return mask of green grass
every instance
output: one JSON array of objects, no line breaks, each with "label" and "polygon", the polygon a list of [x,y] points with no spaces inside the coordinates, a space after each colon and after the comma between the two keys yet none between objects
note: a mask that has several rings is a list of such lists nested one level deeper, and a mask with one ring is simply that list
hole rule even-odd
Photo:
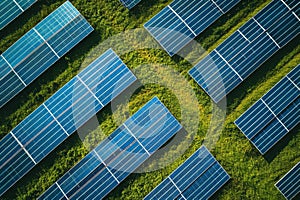
[{"label": "green grass", "polygon": [[[263,158],[233,123],[237,118],[295,66],[300,63],[300,37],[297,37],[288,45],[277,53],[248,78],[228,96],[227,116],[219,139],[211,151],[233,179],[213,197],[219,199],[284,199],[274,186],[275,182],[300,160],[300,140],[299,127],[297,127]],[[56,91],[77,74],[86,55],[96,46],[107,39],[126,30],[142,27],[144,23],[172,1],[168,0],[144,0],[130,12],[123,7],[117,0],[73,0],[71,1],[93,26],[95,31],[63,58],[55,64],[27,88],[0,110],[0,138],[4,136],[14,127],[33,111]],[[134,70],[140,65],[149,63],[166,64],[182,75],[194,90],[198,103],[188,112],[198,109],[200,113],[199,127],[194,134],[194,141],[186,151],[170,165],[160,170],[149,173],[135,174],[131,175],[106,198],[109,199],[141,199],[157,185],[199,147],[206,138],[212,113],[212,107],[210,99],[191,78],[187,75],[187,71],[192,67],[187,61],[177,56],[170,58],[164,51],[156,49],[142,49],[137,51],[130,52],[121,56],[128,67]],[[76,133],[70,137],[7,192],[1,199],[34,199],[41,194],[77,162],[88,153],[87,145],[93,146],[99,142],[104,135],[108,135],[117,127],[120,122],[116,120],[108,106],[97,114],[100,125],[93,128],[84,145]],[[201,46],[209,51],[213,49],[256,13],[271,0],[243,0],[230,12],[219,19],[196,39]],[[36,3],[30,9],[0,32],[0,51],[4,51],[19,38],[41,20],[65,1],[59,0],[43,0]],[[129,112],[125,112],[125,105],[120,104],[117,115],[123,120],[136,111],[155,95],[159,97],[177,119],[181,119],[179,100],[168,88],[155,84],[147,84],[134,93],[130,98],[129,107]],[[175,153],[184,147],[178,145],[170,146],[169,152],[162,155],[154,155],[159,162],[167,161],[171,153]],[[193,52],[189,54],[186,47],[182,52],[198,59],[204,56]],[[142,167],[151,167],[152,163],[149,162]],[[183,137],[190,133],[182,132]],[[185,95],[183,90],[180,95]]]}]

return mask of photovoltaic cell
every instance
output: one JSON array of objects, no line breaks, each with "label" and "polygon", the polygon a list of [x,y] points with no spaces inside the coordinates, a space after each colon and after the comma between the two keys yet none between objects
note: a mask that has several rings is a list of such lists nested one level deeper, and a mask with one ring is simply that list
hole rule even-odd
[{"label": "photovoltaic cell", "polygon": [[[0,83],[0,107],[1,107],[26,87],[71,49],[93,31],[93,29],[89,24],[70,2],[66,2],[28,32],[3,53],[0,57],[0,68],[1,74]],[[21,1],[25,5],[27,1]]]},{"label": "photovoltaic cell", "polygon": [[38,199],[59,199],[63,198],[72,199],[102,199],[147,159],[179,131],[182,127],[163,104],[156,97],[151,100],[111,134],[108,138],[103,141],[92,151],[67,173],[63,176],[44,193]]},{"label": "photovoltaic cell", "polygon": [[59,90],[19,124],[6,136],[0,142],[0,196],[60,144],[106,105],[134,82],[136,78],[117,55],[110,49],[98,58]]},{"label": "photovoltaic cell", "polygon": [[296,197],[300,192],[300,162],[294,166],[285,176],[278,181],[275,185],[279,191],[283,194],[286,199],[290,200]]},{"label": "photovoltaic cell", "polygon": [[186,45],[202,32],[215,21],[221,16],[228,11],[237,4],[241,0],[214,0],[174,0],[171,4],[166,7],[159,13],[146,23],[144,26],[149,32],[167,52],[171,56],[177,53]]},{"label": "photovoltaic cell", "polygon": [[299,124],[300,120],[300,65],[299,65],[279,82],[267,93],[234,122],[239,128],[263,155],[264,154],[292,129]]},{"label": "photovoltaic cell", "polygon": [[229,93],[251,74],[270,57],[300,33],[300,1],[291,1],[286,3],[280,0],[274,0],[263,9],[255,16],[234,33],[189,71],[190,76],[201,86],[216,103],[220,101]]},{"label": "photovoltaic cell", "polygon": [[1,1],[0,2],[0,30],[1,30],[8,24],[16,18],[26,10],[38,0],[3,0]]},{"label": "photovoltaic cell", "polygon": [[131,9],[141,1],[142,0],[120,0],[120,1],[123,5],[129,9]]},{"label": "photovoltaic cell", "polygon": [[226,183],[230,178],[230,177],[222,167],[207,149],[204,145],[200,148],[196,152],[174,171],[161,183],[144,198],[146,200],[169,199],[207,199],[210,197]]}]

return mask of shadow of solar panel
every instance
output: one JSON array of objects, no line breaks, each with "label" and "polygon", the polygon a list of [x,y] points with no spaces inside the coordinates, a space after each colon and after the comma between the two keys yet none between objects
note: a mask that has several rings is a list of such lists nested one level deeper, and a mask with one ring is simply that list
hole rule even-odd
[{"label": "shadow of solar panel", "polygon": [[[39,199],[53,199],[54,197],[59,199],[64,197],[70,199],[102,199],[130,174],[171,138],[182,128],[178,121],[172,115],[156,96],[146,104],[137,112],[111,134],[108,138],[103,141],[91,152],[47,190]],[[61,192],[57,194],[58,188]]]},{"label": "shadow of solar panel", "polygon": [[0,3],[0,30],[1,30],[12,21],[24,12],[32,5],[38,0],[2,0]]},{"label": "shadow of solar panel", "polygon": [[207,149],[204,145],[194,153],[194,154],[175,170],[161,183],[144,198],[145,200],[164,199],[207,199],[210,197],[226,183],[230,178],[226,171],[222,167]]},{"label": "shadow of solar panel", "polygon": [[138,4],[141,0],[120,0],[120,1],[123,5],[129,9],[131,9]]},{"label": "shadow of solar panel", "polygon": [[295,198],[300,192],[300,162],[294,166],[287,174],[278,181],[275,185],[277,188],[283,195],[286,199],[290,200]]},{"label": "shadow of solar panel", "polygon": [[279,82],[267,93],[234,122],[238,127],[255,146],[259,150],[261,154],[265,154],[270,149],[291,130],[300,123],[300,84],[299,80],[300,70],[300,65],[299,65]]},{"label": "shadow of solar panel", "polygon": [[[132,73],[114,52],[110,49],[98,58],[52,96],[19,124],[6,136],[0,142],[0,165],[0,196],[60,144],[70,135],[74,132],[134,82],[136,78]],[[107,98],[101,95],[101,93],[105,94]],[[119,63],[117,68],[115,63]],[[5,169],[9,168],[9,173]],[[22,152],[22,156],[18,155]]]},{"label": "shadow of solar panel", "polygon": [[[28,32],[3,53],[0,59],[0,68],[2,72],[0,89],[1,93],[0,100],[0,107],[1,107],[20,92],[28,85],[32,82],[58,60],[94,30],[80,13],[76,9],[71,3],[67,1]],[[11,81],[11,75],[7,74],[13,74],[19,80]],[[27,2],[19,1],[25,5]],[[17,87],[13,87],[14,84],[17,84]],[[10,86],[11,82],[13,82],[12,86]]]},{"label": "shadow of solar panel", "polygon": [[[206,57],[202,60],[189,71],[190,76],[195,80],[216,103],[220,101],[244,80],[249,76],[270,57],[300,33],[300,23],[299,14],[293,11],[296,9],[300,9],[300,2],[294,7],[296,8],[290,9],[282,0],[274,0],[263,9],[228,38]],[[225,62],[215,62],[211,61],[208,65],[206,60],[210,60],[212,58],[217,59],[217,57]],[[228,71],[228,73],[219,72],[211,69],[223,69],[223,71]],[[221,88],[220,84],[222,84],[224,89],[221,92]],[[220,81],[215,81],[216,78]]]},{"label": "shadow of solar panel", "polygon": [[156,40],[167,52],[171,57],[177,53],[185,46],[208,27],[221,16],[228,11],[237,4],[240,0],[225,0],[220,1],[202,0],[174,0],[171,4],[166,7],[159,13],[146,23],[144,26],[148,31]]}]

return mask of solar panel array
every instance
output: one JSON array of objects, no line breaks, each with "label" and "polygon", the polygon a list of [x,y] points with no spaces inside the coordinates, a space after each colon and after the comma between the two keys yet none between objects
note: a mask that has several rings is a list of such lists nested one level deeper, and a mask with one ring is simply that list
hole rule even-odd
[{"label": "solar panel array", "polygon": [[171,4],[166,7],[159,13],[146,23],[144,26],[149,32],[167,52],[171,56],[177,53],[203,31],[225,13],[237,4],[241,0],[174,0]]},{"label": "solar panel array", "polygon": [[131,9],[141,1],[142,0],[120,0],[120,1],[123,5],[129,9]]},{"label": "solar panel array", "polygon": [[298,195],[300,194],[300,162],[294,166],[283,178],[278,181],[275,185],[278,189],[284,196],[286,199],[290,200],[294,198]]},{"label": "solar panel array", "polygon": [[47,190],[39,199],[102,199],[148,158],[163,145],[182,128],[178,121],[172,115],[164,105],[156,97],[151,100],[136,113],[117,129],[106,139],[75,166]]},{"label": "solar panel array", "polygon": [[254,17],[245,24],[202,60],[193,68],[188,72],[192,77],[209,95],[215,102],[219,102],[221,100],[231,91],[236,87],[270,57],[300,33],[300,1],[294,0],[284,1],[278,0],[274,0],[263,9]]},{"label": "solar panel array", "polygon": [[45,157],[61,143],[92,117],[100,110],[134,82],[136,78],[117,55],[110,49],[98,58],[70,81],[46,101],[19,124],[7,135],[0,141],[0,196]]},{"label": "solar panel array", "polygon": [[28,32],[8,49],[0,56],[0,107],[1,107],[33,81],[47,69],[94,30],[79,12],[70,2],[66,2]]},{"label": "solar panel array", "polygon": [[180,166],[165,179],[153,190],[143,199],[147,200],[168,199],[196,199],[198,200],[203,199],[207,199],[210,197],[226,183],[230,178],[230,177],[205,146],[203,146],[199,149],[189,158]]},{"label": "solar panel array", "polygon": [[0,30],[1,30],[7,25],[21,14],[37,1],[38,0],[4,0],[0,1]]},{"label": "solar panel array", "polygon": [[255,146],[259,150],[261,154],[264,154],[300,122],[300,64],[278,83],[266,94],[251,107],[241,116],[234,122],[246,136]]}]

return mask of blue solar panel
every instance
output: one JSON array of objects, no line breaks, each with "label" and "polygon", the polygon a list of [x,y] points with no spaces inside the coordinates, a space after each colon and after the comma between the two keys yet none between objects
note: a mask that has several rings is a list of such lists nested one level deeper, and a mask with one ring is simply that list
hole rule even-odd
[{"label": "blue solar panel", "polygon": [[2,29],[8,24],[16,18],[32,5],[38,0],[3,0],[1,1],[0,2],[0,30]]},{"label": "blue solar panel", "polygon": [[299,194],[300,194],[300,162],[294,166],[285,176],[278,181],[275,185],[278,189],[284,196],[286,199],[290,200],[294,198]]},{"label": "blue solar panel", "polygon": [[[0,86],[0,108],[33,81],[53,64],[82,40],[90,33],[94,30],[89,24],[70,2],[66,2],[28,32],[8,49],[0,56],[0,67],[1,71]],[[25,5],[26,1],[22,1]]]},{"label": "blue solar panel", "polygon": [[207,56],[203,59],[193,68],[188,72],[191,76],[208,94],[217,104],[220,101],[231,91],[250,75],[270,57],[300,33],[300,20],[299,18],[300,2],[298,1],[297,5],[291,8],[281,0],[274,0],[227,39]]},{"label": "blue solar panel", "polygon": [[221,16],[228,11],[237,4],[240,0],[195,0],[175,0],[160,12],[144,25],[144,26],[149,32],[167,52],[171,56],[177,53],[186,45],[202,32],[215,21]]},{"label": "blue solar panel", "polygon": [[300,108],[299,110],[300,102],[300,65],[293,70],[277,84],[273,88],[251,107],[240,117],[235,122],[240,129],[262,154],[264,154],[300,122]]},{"label": "blue solar panel", "polygon": [[101,142],[98,146],[46,191],[39,199],[59,199],[63,198],[72,199],[102,199],[131,173],[181,129],[181,126],[164,105],[156,97],[151,100],[123,124],[111,134],[108,138]]},{"label": "blue solar panel", "polygon": [[129,9],[131,9],[141,1],[142,0],[120,0],[120,1],[123,5]]},{"label": "blue solar panel", "polygon": [[174,171],[161,183],[144,198],[145,200],[168,199],[207,199],[210,197],[226,183],[230,178],[230,177],[205,146],[203,146],[199,149],[189,158],[180,166]]},{"label": "blue solar panel", "polygon": [[106,105],[134,82],[137,79],[116,54],[110,49],[103,54],[76,76],[46,101],[19,124],[6,136],[0,142],[0,178],[0,195],[2,194],[31,169],[51,152],[69,136],[85,123]]}]

